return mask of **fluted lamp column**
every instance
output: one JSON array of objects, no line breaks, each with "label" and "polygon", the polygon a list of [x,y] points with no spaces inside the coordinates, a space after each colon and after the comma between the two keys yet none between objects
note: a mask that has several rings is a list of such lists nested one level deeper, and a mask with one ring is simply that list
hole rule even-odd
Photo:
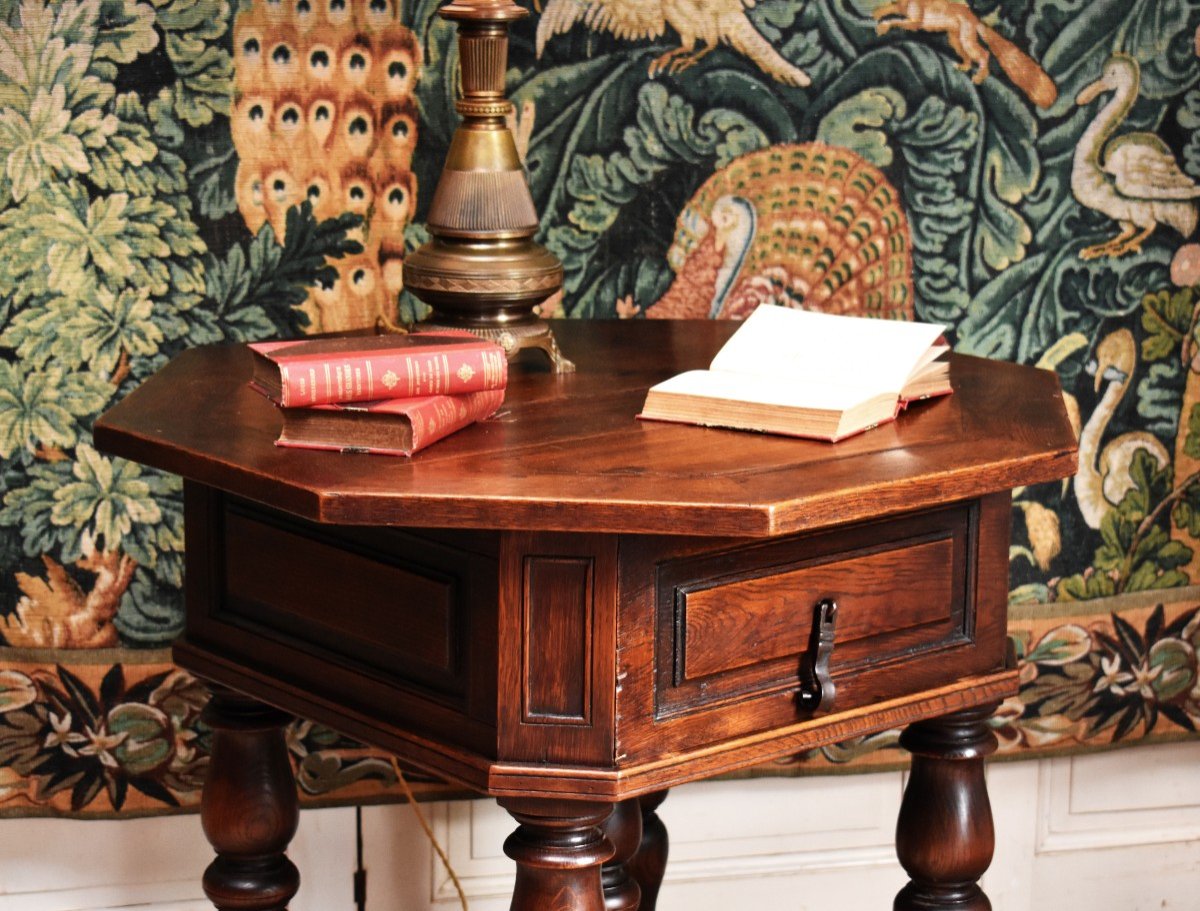
[{"label": "fluted lamp column", "polygon": [[539,222],[520,157],[505,118],[512,106],[505,96],[509,23],[529,14],[512,0],[453,0],[440,8],[439,15],[457,23],[462,77],[462,97],[455,106],[463,119],[453,138],[426,222],[433,239],[407,257],[403,266],[405,287],[433,309],[430,319],[417,329],[459,327],[501,343],[511,358],[527,347],[545,351],[556,372],[572,372],[575,366],[561,356],[548,325],[535,314],[533,309],[562,288],[563,270],[560,260],[533,239]]}]

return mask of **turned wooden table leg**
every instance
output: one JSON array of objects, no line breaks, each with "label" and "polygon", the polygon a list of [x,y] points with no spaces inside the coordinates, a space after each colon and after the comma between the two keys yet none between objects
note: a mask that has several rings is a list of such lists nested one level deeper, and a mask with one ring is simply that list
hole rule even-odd
[{"label": "turned wooden table leg", "polygon": [[613,808],[612,804],[593,802],[523,798],[503,798],[499,802],[520,824],[505,842],[504,852],[518,864],[511,911],[606,911],[601,882],[601,865],[613,856],[614,848],[602,829]]},{"label": "turned wooden table leg", "polygon": [[994,703],[908,726],[899,741],[913,756],[911,772],[902,802],[897,829],[897,854],[911,881],[896,897],[894,911],[990,911],[992,905],[977,883],[991,862],[994,846],[993,820],[984,777],[984,758],[995,750],[998,742],[986,723],[996,707]]},{"label": "turned wooden table leg", "polygon": [[614,855],[601,867],[601,878],[605,908],[609,911],[638,911],[641,904],[641,888],[628,865],[640,846],[642,838],[642,813],[638,798],[631,798],[616,804],[603,827],[603,832],[614,847]]},{"label": "turned wooden table leg", "polygon": [[636,852],[626,865],[630,874],[639,884],[641,891],[641,901],[638,911],[655,911],[657,898],[666,868],[669,842],[667,828],[657,813],[657,809],[666,799],[668,790],[645,795],[638,799],[641,813],[641,841]]},{"label": "turned wooden table leg", "polygon": [[290,716],[223,688],[216,688],[201,718],[214,730],[211,757],[202,797],[201,818],[205,834],[218,855],[204,872],[203,885],[206,895],[220,911],[284,911],[299,887],[299,872],[284,853],[297,828],[299,816],[297,792],[283,732]]}]

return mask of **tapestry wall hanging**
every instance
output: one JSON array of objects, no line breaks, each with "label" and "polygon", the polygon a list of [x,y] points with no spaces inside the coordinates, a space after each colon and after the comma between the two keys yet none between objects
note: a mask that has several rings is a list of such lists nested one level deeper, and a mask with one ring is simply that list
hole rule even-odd
[{"label": "tapestry wall hanging", "polygon": [[[513,27],[508,85],[516,106],[512,122],[543,224],[539,239],[564,261],[566,293],[543,310],[578,318],[743,317],[760,302],[949,324],[957,350],[1056,369],[1080,435],[1080,471],[1073,480],[1015,494],[1009,601],[1024,686],[995,718],[1004,756],[1022,756],[1186,737],[1200,724],[1200,239],[1200,1],[1156,0],[695,0],[686,16],[655,0],[527,0],[532,16]],[[436,16],[437,0],[56,0],[0,0],[0,815],[140,815],[195,807],[207,755],[202,686],[170,665],[168,645],[180,629],[183,531],[178,480],[96,452],[89,433],[94,418],[185,347],[410,321],[420,306],[403,293],[400,262],[427,237],[421,226],[455,123],[455,28]],[[387,799],[395,782],[389,761],[335,733],[297,721],[289,736],[302,792],[312,802]],[[894,733],[832,747],[772,771],[822,771],[899,761]],[[839,250],[876,250],[863,268],[842,268]]]}]

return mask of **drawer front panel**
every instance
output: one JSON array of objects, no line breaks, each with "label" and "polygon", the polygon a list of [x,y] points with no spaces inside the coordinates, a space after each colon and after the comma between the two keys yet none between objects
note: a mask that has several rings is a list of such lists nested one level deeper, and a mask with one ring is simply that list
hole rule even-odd
[{"label": "drawer front panel", "polygon": [[656,715],[662,718],[796,688],[809,645],[816,606],[823,598],[835,599],[839,608],[831,671],[835,678],[867,666],[880,666],[970,642],[971,624],[968,570],[973,509],[964,506],[860,529],[794,539],[668,561],[657,566],[657,643]]},{"label": "drawer front panel", "polygon": [[814,606],[820,598],[833,597],[840,605],[836,639],[839,662],[844,665],[867,657],[898,653],[953,630],[951,578],[953,539],[941,539],[764,577],[679,592],[679,606],[685,633],[676,682],[692,681],[768,661],[794,658],[806,649]]}]

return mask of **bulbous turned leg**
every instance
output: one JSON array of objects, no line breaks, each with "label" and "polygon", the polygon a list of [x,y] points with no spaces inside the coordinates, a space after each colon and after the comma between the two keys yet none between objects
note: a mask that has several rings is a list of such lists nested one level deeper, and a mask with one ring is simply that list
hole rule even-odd
[{"label": "bulbous turned leg", "polygon": [[896,896],[894,911],[991,911],[991,904],[977,883],[991,862],[994,846],[993,822],[984,775],[984,758],[995,750],[998,742],[986,723],[996,706],[992,704],[913,724],[902,733],[900,742],[913,756],[912,768],[900,811],[896,837],[899,860],[912,881]]},{"label": "bulbous turned leg", "polygon": [[223,688],[217,688],[201,718],[213,729],[212,751],[201,803],[201,819],[205,834],[218,855],[204,873],[203,885],[206,895],[220,911],[284,911],[299,887],[299,872],[284,853],[298,826],[298,798],[283,731],[290,716]]},{"label": "bulbous turned leg", "polygon": [[641,905],[641,888],[636,878],[632,876],[628,864],[639,848],[642,838],[642,814],[637,797],[618,802],[603,826],[604,833],[614,847],[614,855],[601,867],[601,878],[605,908],[609,911],[637,911]]},{"label": "bulbous turned leg", "polygon": [[666,868],[669,842],[667,828],[657,813],[657,809],[666,799],[668,790],[645,795],[638,799],[642,818],[641,841],[636,853],[627,864],[628,871],[641,887],[641,902],[638,911],[655,911],[657,898]]},{"label": "bulbous turned leg", "polygon": [[613,808],[611,803],[525,798],[503,798],[499,802],[520,824],[505,842],[504,852],[518,864],[511,911],[606,911],[601,882],[601,865],[613,856],[614,848],[602,829]]}]

